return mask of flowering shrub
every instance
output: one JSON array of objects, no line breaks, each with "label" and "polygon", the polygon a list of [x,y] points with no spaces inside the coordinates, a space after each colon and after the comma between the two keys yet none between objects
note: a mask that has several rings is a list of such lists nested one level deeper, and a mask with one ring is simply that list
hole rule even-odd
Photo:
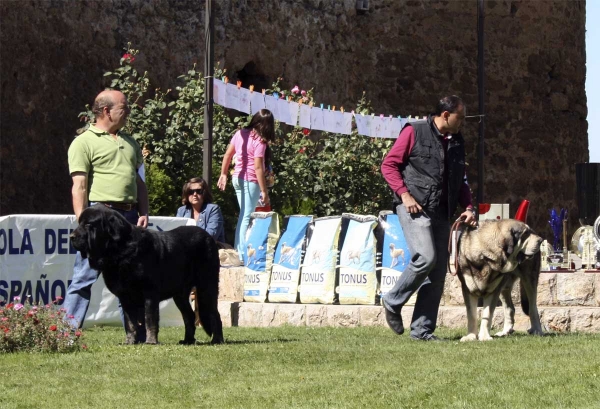
[{"label": "flowering shrub", "polygon": [[82,344],[82,332],[78,330],[72,330],[71,326],[65,321],[65,310],[56,305],[60,298],[56,300],[51,304],[45,304],[33,305],[29,302],[21,303],[20,297],[15,297],[14,301],[0,308],[0,352],[69,352],[86,349],[86,345]]},{"label": "flowering shrub", "polygon": [[[347,212],[367,214],[376,214],[381,210],[391,208],[391,194],[379,170],[382,159],[395,140],[360,136],[355,129],[351,135],[342,135],[294,127],[276,122],[276,140],[273,144],[273,169],[276,175],[271,197],[272,209],[282,215],[297,214],[310,214],[322,216]],[[188,178],[202,175],[202,162],[204,111],[204,75],[194,67],[178,79],[179,85],[165,91],[151,88],[147,71],[139,74],[133,64],[138,51],[128,46],[118,68],[105,74],[111,88],[121,90],[127,96],[131,111],[126,129],[145,149],[151,214],[173,216],[180,203],[181,187]],[[249,122],[250,116],[215,104],[213,122],[213,175],[219,175],[222,158],[233,133]],[[216,187],[216,177],[211,183],[214,200],[220,206],[225,219],[227,242],[233,235],[239,210],[233,189],[229,188],[222,192]],[[306,104],[314,102],[314,89],[304,90],[298,85],[289,88],[282,85],[284,78],[278,78],[266,93]],[[364,94],[353,109],[358,113],[369,114],[373,112]],[[86,122],[93,118],[89,107],[79,115]],[[216,66],[214,77],[220,78],[227,72]]]}]

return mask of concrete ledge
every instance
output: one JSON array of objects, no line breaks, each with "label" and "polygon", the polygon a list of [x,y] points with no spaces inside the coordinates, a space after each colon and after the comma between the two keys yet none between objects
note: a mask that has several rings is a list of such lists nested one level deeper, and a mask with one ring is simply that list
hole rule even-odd
[{"label": "concrete ledge", "polygon": [[221,267],[219,279],[219,300],[242,302],[243,298],[244,272],[244,267]]},{"label": "concrete ledge", "polygon": [[[537,302],[539,307],[546,306],[579,306],[600,307],[600,274],[587,272],[579,270],[571,273],[551,272],[547,272],[540,274],[538,289],[538,298]],[[464,305],[460,282],[457,276],[447,275],[442,300],[442,305],[449,306],[453,306]],[[513,288],[512,297],[515,305],[520,305],[520,297],[519,282],[517,282]]]},{"label": "concrete ledge", "polygon": [[[335,327],[386,326],[384,313],[381,306],[302,304],[278,303],[244,303],[243,298],[244,267],[223,268],[220,272],[219,295],[219,309],[224,327],[236,326],[251,327],[275,327],[284,325],[318,327],[330,326]],[[541,274],[538,289],[538,306],[543,327],[550,332],[600,332],[600,274],[592,274],[582,271],[576,271],[568,274],[548,272]],[[460,283],[457,277],[448,275],[446,281],[438,319],[438,326],[452,328],[467,328],[467,320]],[[516,331],[526,331],[529,326],[529,318],[520,310],[520,295],[518,282],[513,291],[513,300],[516,306],[515,327]],[[493,320],[493,327],[498,330],[503,324],[503,308],[497,306]],[[405,324],[412,320],[413,307],[408,304],[403,308],[402,313]]]},{"label": "concrete ledge", "polygon": [[[236,326],[247,327],[276,327],[285,325],[315,327],[328,327],[386,326],[384,313],[381,306],[362,306],[306,304],[242,303],[223,301],[218,304],[224,327]],[[549,307],[543,306],[539,308],[542,324],[547,332],[588,332],[593,333],[600,332],[600,307],[583,307],[579,306],[563,307]],[[464,306],[441,306],[438,318],[438,326],[459,329],[467,327],[466,310]],[[515,319],[515,330],[525,332],[529,327],[529,318],[517,308]],[[503,322],[503,307],[498,307],[495,312],[493,322],[493,328],[497,330],[502,328]],[[405,306],[402,311],[403,320],[406,324],[412,320],[413,307]]]}]

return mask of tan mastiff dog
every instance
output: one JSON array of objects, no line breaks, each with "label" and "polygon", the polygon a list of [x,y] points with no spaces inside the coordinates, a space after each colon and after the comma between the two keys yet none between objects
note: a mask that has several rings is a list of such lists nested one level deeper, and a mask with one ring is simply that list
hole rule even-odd
[{"label": "tan mastiff dog", "polygon": [[[515,308],[511,296],[511,291],[516,278],[520,278],[521,301],[524,312],[530,317],[531,327],[528,333],[540,335],[543,333],[537,308],[537,288],[541,264],[540,249],[542,238],[535,234],[529,226],[517,220],[508,219],[496,221],[482,221],[477,229],[468,228],[462,233],[458,245],[458,273],[467,310],[468,326],[468,334],[461,338],[461,342],[477,340],[484,341],[491,340],[490,332],[492,319],[495,307],[500,297],[504,308],[504,329],[495,336],[504,336],[513,332]],[[477,335],[477,297],[483,297],[482,321]]]}]

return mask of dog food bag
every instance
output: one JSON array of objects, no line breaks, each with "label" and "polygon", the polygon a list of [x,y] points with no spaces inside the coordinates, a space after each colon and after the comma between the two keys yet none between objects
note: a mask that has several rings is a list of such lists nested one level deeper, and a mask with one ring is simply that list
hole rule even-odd
[{"label": "dog food bag", "polygon": [[[411,253],[409,249],[401,226],[397,215],[389,211],[381,211],[379,217],[379,221],[384,233],[381,259],[381,267],[380,292],[381,297],[391,290],[402,273],[409,263],[411,258]],[[414,305],[416,292],[409,300],[406,305]]]},{"label": "dog food bag", "polygon": [[314,303],[331,304],[334,302],[336,281],[336,265],[338,249],[338,242],[341,224],[341,216],[329,216],[315,219],[314,228],[305,256],[300,272],[301,274],[299,291],[301,303]]},{"label": "dog food bag", "polygon": [[269,302],[284,302],[295,303],[297,299],[300,274],[300,265],[305,247],[308,228],[313,219],[313,216],[294,215],[286,217],[287,225],[279,241],[275,250],[275,256],[271,274],[268,298]]},{"label": "dog food bag", "polygon": [[344,213],[342,217],[349,220],[341,248],[339,266],[339,282],[338,291],[340,304],[349,304],[374,305],[378,285],[376,273],[376,242],[374,230],[378,222],[376,216],[367,216]]},{"label": "dog food bag", "polygon": [[273,212],[253,212],[251,216],[250,224],[246,238],[246,251],[244,255],[245,276],[244,287],[244,301],[259,302],[265,302],[267,297],[267,292],[275,247],[276,243],[279,238],[279,222],[277,213]]}]

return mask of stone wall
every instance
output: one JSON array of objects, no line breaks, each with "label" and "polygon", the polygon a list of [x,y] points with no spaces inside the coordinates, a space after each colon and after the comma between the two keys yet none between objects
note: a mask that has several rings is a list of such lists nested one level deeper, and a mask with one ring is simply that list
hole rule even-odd
[{"label": "stone wall", "polygon": [[[225,326],[265,327],[286,325],[301,326],[328,326],[345,327],[368,326],[386,326],[384,313],[381,306],[266,303],[243,302],[244,268],[221,268],[219,292],[220,310]],[[581,271],[570,273],[545,272],[540,275],[537,303],[543,328],[547,332],[600,332],[600,274]],[[459,280],[456,276],[447,275],[437,323],[440,326],[451,328],[467,328],[466,310]],[[513,301],[515,305],[515,330],[526,331],[530,326],[529,317],[523,313],[520,302],[518,281],[513,290]],[[492,327],[501,330],[503,326],[504,313],[502,307],[496,307]],[[414,300],[410,300],[402,310],[404,323],[410,322],[413,312]]]},{"label": "stone wall", "polygon": [[[203,2],[195,0],[149,0],[87,1],[0,1],[2,24],[0,33],[1,135],[1,182],[0,213],[72,213],[66,151],[79,124],[76,116],[104,85],[102,73],[115,67],[128,41],[142,51],[135,64],[142,70],[147,69],[157,87],[174,87],[176,77],[196,62],[203,66],[204,28]],[[369,12],[357,14],[354,0],[333,1],[313,0],[215,0],[215,57],[233,76],[262,87],[282,75],[286,85],[314,88],[317,101],[352,108],[365,89],[377,113],[404,115],[427,115],[438,96],[455,92],[465,99],[470,114],[477,113],[477,1],[371,0]],[[588,161],[585,83],[585,1],[514,1],[485,1],[486,120],[484,201],[494,203],[510,202],[513,214],[522,198],[530,199],[529,224],[549,237],[547,208],[568,207],[576,219],[574,163]],[[469,176],[473,189],[477,190],[477,121],[472,121],[464,129],[468,147]]]}]

